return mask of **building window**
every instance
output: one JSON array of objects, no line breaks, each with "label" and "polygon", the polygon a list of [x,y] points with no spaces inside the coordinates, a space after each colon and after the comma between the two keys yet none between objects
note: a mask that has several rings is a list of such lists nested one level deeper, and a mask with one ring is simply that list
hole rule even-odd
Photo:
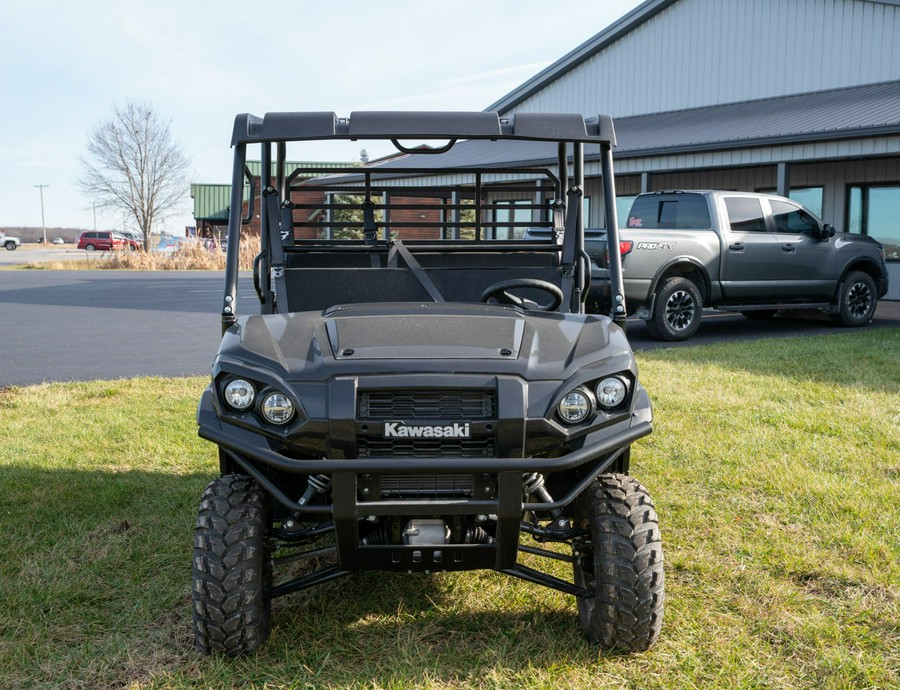
[{"label": "building window", "polygon": [[[495,223],[493,239],[521,239],[525,232],[526,228],[532,221],[532,207],[534,203],[529,199],[521,199],[506,201],[497,201],[493,219]],[[517,222],[523,224],[516,226]]]},{"label": "building window", "polygon": [[847,219],[846,227],[848,232],[868,235],[884,245],[885,256],[887,260],[900,261],[900,185],[854,185],[848,188]]},{"label": "building window", "polygon": [[631,195],[629,196],[616,196],[616,203],[617,219],[619,228],[626,228],[627,226],[628,214],[637,195]]},{"label": "building window", "polygon": [[[821,219],[822,215],[824,188],[820,186],[813,187],[791,188],[788,195],[790,199],[802,205]],[[758,192],[770,194],[776,194],[775,188],[759,188]]]},{"label": "building window", "polygon": [[802,205],[821,218],[823,206],[823,187],[808,187],[804,188],[791,189],[789,193],[789,198]]}]

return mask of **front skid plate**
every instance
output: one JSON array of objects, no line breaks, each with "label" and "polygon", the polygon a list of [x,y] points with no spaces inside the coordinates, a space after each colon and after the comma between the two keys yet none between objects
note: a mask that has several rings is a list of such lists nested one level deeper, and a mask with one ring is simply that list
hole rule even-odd
[{"label": "front skid plate", "polygon": [[[401,546],[397,545],[365,546],[360,548],[364,570],[373,570],[407,572],[441,572],[495,569],[507,575],[582,598],[589,598],[595,595],[589,590],[580,588],[573,583],[517,563],[502,569],[493,568],[491,564],[496,560],[495,547],[491,545],[465,545],[449,544],[440,546]],[[275,598],[348,575],[355,571],[345,570],[336,564],[296,579],[276,585],[268,593],[269,598]]]}]

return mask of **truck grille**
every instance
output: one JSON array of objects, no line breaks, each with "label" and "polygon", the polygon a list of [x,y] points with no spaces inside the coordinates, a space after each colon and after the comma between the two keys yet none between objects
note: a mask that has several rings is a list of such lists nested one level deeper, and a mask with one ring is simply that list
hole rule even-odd
[{"label": "truck grille", "polygon": [[496,412],[496,394],[492,391],[465,390],[461,391],[419,390],[393,391],[361,391],[358,400],[358,416],[363,419],[399,419],[408,420],[415,419],[444,420],[449,421],[494,419]]}]

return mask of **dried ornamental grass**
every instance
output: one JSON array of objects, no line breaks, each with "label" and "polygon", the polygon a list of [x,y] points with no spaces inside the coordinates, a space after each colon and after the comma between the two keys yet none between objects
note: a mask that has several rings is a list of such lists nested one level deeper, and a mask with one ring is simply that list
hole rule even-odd
[{"label": "dried ornamental grass", "polygon": [[[226,254],[218,246],[209,250],[198,240],[186,240],[173,252],[139,251],[99,252],[69,261],[54,261],[26,264],[19,267],[26,269],[59,270],[90,270],[99,269],[161,271],[172,270],[225,270]],[[260,251],[260,239],[258,235],[247,235],[242,238],[240,245],[239,266],[240,270],[252,270],[254,259]]]}]

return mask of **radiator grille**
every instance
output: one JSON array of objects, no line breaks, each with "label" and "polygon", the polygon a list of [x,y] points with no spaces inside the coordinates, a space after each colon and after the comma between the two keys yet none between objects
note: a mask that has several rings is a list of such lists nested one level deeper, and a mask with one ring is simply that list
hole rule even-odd
[{"label": "radiator grille", "polygon": [[363,437],[358,440],[358,451],[359,457],[419,457],[423,458],[436,457],[490,457],[494,455],[494,437],[485,437],[470,439],[435,439],[381,438]]},{"label": "radiator grille", "polygon": [[358,414],[361,419],[401,419],[405,421],[413,419],[444,420],[449,421],[494,419],[496,414],[496,397],[494,391],[465,390],[461,391],[421,390],[409,390],[405,391],[361,391],[358,400]]},{"label": "radiator grille", "polygon": [[472,475],[383,475],[380,481],[381,496],[388,498],[394,497],[415,498],[458,497],[471,497],[474,493],[474,479]]}]

